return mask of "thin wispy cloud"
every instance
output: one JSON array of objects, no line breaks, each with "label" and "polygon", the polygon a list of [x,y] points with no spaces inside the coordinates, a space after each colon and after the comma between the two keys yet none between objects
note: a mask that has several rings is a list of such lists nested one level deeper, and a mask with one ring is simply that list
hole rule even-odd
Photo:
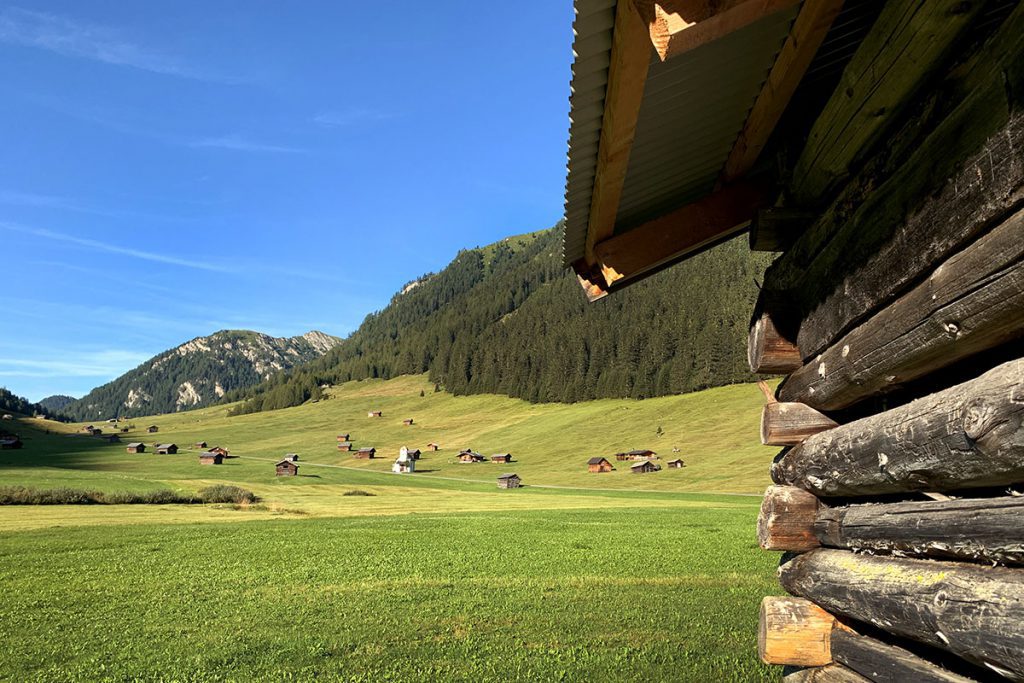
[{"label": "thin wispy cloud", "polygon": [[266,143],[250,140],[237,135],[229,135],[225,136],[205,138],[188,143],[190,147],[199,148],[209,148],[248,152],[285,153],[303,153],[308,151],[300,148]]},{"label": "thin wispy cloud", "polygon": [[103,351],[74,354],[69,359],[67,351],[55,351],[61,358],[26,359],[0,357],[0,377],[34,377],[38,378],[59,377],[107,377],[116,376],[146,361],[150,356],[146,353],[124,350],[112,349]]},{"label": "thin wispy cloud", "polygon": [[376,122],[394,118],[393,114],[383,111],[359,107],[351,107],[340,111],[321,112],[313,118],[314,122],[324,127],[331,128],[343,128],[371,122]]},{"label": "thin wispy cloud", "polygon": [[128,67],[166,75],[203,80],[222,80],[188,65],[181,59],[141,45],[125,37],[122,30],[78,20],[71,17],[14,7],[0,9],[0,42],[40,49],[65,56],[85,59],[112,65]]},{"label": "thin wispy cloud", "polygon": [[7,230],[46,239],[80,246],[97,251],[123,255],[144,260],[200,270],[215,272],[224,272],[229,269],[222,264],[213,264],[121,246],[107,242],[74,236],[45,229],[22,226],[0,222],[0,229]]}]

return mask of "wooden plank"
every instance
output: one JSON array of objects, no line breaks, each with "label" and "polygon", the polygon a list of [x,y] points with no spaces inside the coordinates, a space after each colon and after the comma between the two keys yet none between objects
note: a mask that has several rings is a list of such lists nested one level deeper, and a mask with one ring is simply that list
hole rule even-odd
[{"label": "wooden plank", "polygon": [[807,668],[785,675],[782,679],[784,683],[869,683],[870,680],[841,665],[832,664],[822,667]]},{"label": "wooden plank", "polygon": [[[812,537],[823,546],[868,550],[910,555],[1016,565],[1024,565],[1024,497],[1006,497],[846,506],[816,510],[816,518],[812,524]],[[792,537],[800,540],[801,522],[793,523]],[[800,547],[779,549],[803,550],[801,543],[788,543]]]},{"label": "wooden plank", "polygon": [[835,617],[808,600],[788,597],[766,597],[762,600],[759,616],[758,651],[761,660],[767,664],[782,664],[798,666],[821,666],[831,663],[830,639]]},{"label": "wooden plank", "polygon": [[823,497],[858,496],[915,491],[951,491],[969,488],[1008,485],[1024,481],[1024,358],[1003,364],[975,379],[886,412],[857,420],[811,437],[789,451],[771,466],[774,482],[796,486]]},{"label": "wooden plank", "polygon": [[787,446],[798,445],[812,435],[834,428],[838,423],[816,410],[802,403],[782,402],[770,402],[763,407],[760,427],[761,441],[763,445]]},{"label": "wooden plank", "polygon": [[1024,209],[936,268],[927,280],[847,334],[785,380],[777,392],[781,400],[805,403],[821,411],[845,408],[865,398],[885,393],[958,361],[1024,335]]},{"label": "wooden plank", "polygon": [[768,191],[766,187],[757,183],[742,182],[725,187],[702,199],[597,244],[594,249],[596,259],[607,285],[621,284],[723,240],[746,229],[756,209],[767,203]]},{"label": "wooden plank", "polygon": [[594,245],[613,234],[645,86],[651,53],[645,24],[632,2],[624,1],[617,4],[604,108],[585,248],[585,257],[588,263],[594,264]]},{"label": "wooden plank", "polygon": [[750,234],[750,248],[754,251],[766,251],[773,252],[786,251],[813,221],[816,216],[813,212],[801,209],[775,207],[760,210],[755,215],[751,225]]},{"label": "wooden plank", "polygon": [[643,16],[648,17],[650,39],[662,62],[724,37],[770,15],[793,7],[800,0],[634,0]]},{"label": "wooden plank", "polygon": [[932,95],[940,104],[922,107],[923,112],[903,129],[843,194],[766,273],[763,296],[786,297],[801,313],[802,321],[791,337],[807,358],[813,357],[867,316],[886,305],[935,266],[972,241],[988,227],[1024,203],[1024,159],[1018,150],[1024,148],[1024,112],[1011,116],[1009,110],[1024,103],[1024,3],[1015,10],[1000,29],[971,60],[946,79],[945,87]]},{"label": "wooden plank", "polygon": [[759,513],[757,528],[758,543],[762,549],[800,552],[820,547],[821,543],[815,534],[815,522],[818,518],[820,503],[814,495],[795,487],[772,485],[766,490]]},{"label": "wooden plank", "polygon": [[973,680],[948,671],[902,648],[844,629],[834,629],[831,635],[831,650],[834,661],[876,682],[899,683],[910,681],[917,683],[968,683]]},{"label": "wooden plank", "polygon": [[[805,2],[796,18],[789,34],[728,157],[721,176],[722,183],[728,183],[737,180],[753,166],[770,137],[830,28],[843,6],[843,0],[818,0],[814,2]],[[752,230],[752,245],[756,234],[765,236],[763,229]]]},{"label": "wooden plank", "polygon": [[791,299],[762,290],[757,302],[748,338],[748,363],[752,372],[766,374],[788,374],[803,366],[803,357],[795,341],[797,329],[799,325],[797,311]]},{"label": "wooden plank", "polygon": [[833,614],[880,626],[888,632],[944,650],[975,664],[987,667],[1010,678],[1024,679],[1024,570],[927,560],[867,556],[841,550],[817,549],[794,557],[779,568],[780,583],[791,594],[809,599]]},{"label": "wooden plank", "polygon": [[959,38],[985,4],[981,2],[966,3],[961,0],[914,0],[909,2],[890,2],[885,4],[879,17],[845,69],[841,81],[812,128],[807,143],[796,164],[791,185],[791,194],[798,205],[815,205],[841,181],[847,178],[856,163],[861,160],[948,56]]}]

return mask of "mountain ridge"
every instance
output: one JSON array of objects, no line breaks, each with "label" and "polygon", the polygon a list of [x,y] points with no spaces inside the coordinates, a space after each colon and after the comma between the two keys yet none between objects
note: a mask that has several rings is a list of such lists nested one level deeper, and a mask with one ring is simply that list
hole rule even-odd
[{"label": "mountain ridge", "polygon": [[276,337],[249,330],[221,330],[209,335],[196,337],[157,355],[108,383],[94,389],[84,396],[65,405],[60,411],[78,420],[92,420],[181,411],[213,404],[229,391],[241,389],[269,379],[276,373],[294,368],[322,356],[342,340],[336,337],[314,330],[292,337]]}]

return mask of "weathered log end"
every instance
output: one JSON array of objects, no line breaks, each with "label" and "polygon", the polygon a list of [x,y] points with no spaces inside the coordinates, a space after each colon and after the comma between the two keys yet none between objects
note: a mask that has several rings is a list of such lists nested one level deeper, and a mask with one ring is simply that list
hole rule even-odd
[{"label": "weathered log end", "polygon": [[784,683],[870,683],[870,679],[866,678],[842,665],[832,664],[823,667],[805,668],[786,675],[782,679]]},{"label": "weathered log end", "polygon": [[808,600],[789,597],[765,597],[761,604],[759,618],[758,651],[761,660],[767,664],[817,667],[830,664],[832,660],[830,643],[835,617]]},{"label": "weathered log end", "polygon": [[769,306],[759,302],[759,310],[752,321],[748,339],[748,362],[752,372],[764,374],[787,374],[802,367],[803,361],[798,345],[783,331],[787,329],[784,309],[777,306]]},{"label": "weathered log end", "polygon": [[774,550],[800,552],[819,547],[820,543],[814,532],[814,527],[820,504],[815,496],[799,488],[788,486],[770,486],[766,491],[760,510],[757,527],[758,540],[760,547],[766,550]]},{"label": "weathered log end", "polygon": [[812,435],[837,427],[838,423],[822,413],[802,403],[782,402],[772,402],[764,406],[761,419],[761,442],[765,445],[788,446],[798,445]]}]

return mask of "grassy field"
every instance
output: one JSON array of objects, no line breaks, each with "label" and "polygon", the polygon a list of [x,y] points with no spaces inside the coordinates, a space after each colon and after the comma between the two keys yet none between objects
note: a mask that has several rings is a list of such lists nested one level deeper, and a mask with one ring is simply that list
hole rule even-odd
[{"label": "grassy field", "polygon": [[[224,407],[132,421],[140,429],[157,423],[158,435],[124,434],[124,440],[173,442],[186,447],[177,456],[128,455],[122,445],[66,434],[76,428],[27,419],[19,423],[26,449],[0,452],[0,484],[45,488],[66,487],[107,491],[198,490],[212,483],[233,483],[252,490],[264,500],[258,505],[0,506],[0,569],[6,598],[0,602],[0,632],[18,645],[0,653],[0,679],[21,681],[170,680],[535,681],[770,680],[778,675],[755,661],[756,615],[760,596],[776,590],[772,569],[777,559],[757,549],[753,531],[759,500],[772,450],[755,447],[760,395],[751,385],[646,401],[602,401],[571,406],[532,405],[494,396],[454,397],[433,391],[423,376],[359,383],[332,389],[330,400],[278,412],[228,418]],[[677,444],[688,468],[634,476],[625,467],[603,476],[586,473],[586,458],[645,446],[670,459]],[[426,454],[414,476],[388,472],[400,445],[422,448],[429,440],[441,443],[443,451]],[[484,453],[512,451],[513,465],[458,465],[452,456],[466,446]],[[200,466],[189,444],[202,439],[240,454],[219,466]],[[335,450],[335,434],[349,431],[357,445],[374,445],[384,457],[367,463]],[[300,452],[300,477],[276,478],[272,464],[286,452]],[[516,470],[529,486],[516,491],[497,491],[495,477]],[[369,409],[384,410],[384,418],[366,418]],[[374,495],[344,496],[354,488]]]}]

